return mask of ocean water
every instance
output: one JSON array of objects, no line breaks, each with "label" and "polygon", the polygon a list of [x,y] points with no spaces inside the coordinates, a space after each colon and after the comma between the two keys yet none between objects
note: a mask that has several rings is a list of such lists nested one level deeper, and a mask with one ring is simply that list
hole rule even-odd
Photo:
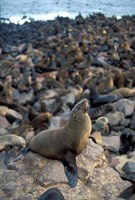
[{"label": "ocean water", "polygon": [[[106,15],[107,16],[115,16],[120,17],[124,15],[134,15],[135,13],[135,0],[116,0],[118,1],[110,0],[0,0],[0,14],[2,18],[8,18],[13,22],[18,23],[23,23],[23,21],[28,20],[32,18],[36,20],[44,20],[53,19],[59,15],[60,16],[67,16],[71,18],[73,18],[79,14],[80,13],[84,16],[86,16],[90,14],[100,12]],[[26,19],[22,19],[23,16]]]}]

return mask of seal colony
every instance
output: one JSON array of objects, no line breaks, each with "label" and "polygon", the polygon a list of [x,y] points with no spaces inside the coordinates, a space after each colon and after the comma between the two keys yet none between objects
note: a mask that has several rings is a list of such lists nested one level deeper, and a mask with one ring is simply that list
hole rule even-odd
[{"label": "seal colony", "polygon": [[59,128],[51,129],[46,130],[39,133],[34,137],[32,139],[29,145],[29,148],[25,148],[21,151],[24,156],[29,150],[30,150],[48,158],[53,159],[57,159],[61,161],[63,163],[65,172],[66,175],[70,186],[75,187],[77,183],[78,177],[77,167],[76,163],[75,156],[79,155],[84,149],[86,146],[91,133],[92,127],[91,121],[89,116],[88,113],[88,99],[84,99],[79,102],[76,105],[72,110],[68,121],[64,126]]},{"label": "seal colony", "polygon": [[[97,143],[103,146],[104,142],[103,137],[106,137],[107,141],[112,141],[113,145],[109,146],[109,156],[114,158],[116,151],[121,159],[121,154],[133,153],[134,147],[135,123],[135,111],[134,107],[135,95],[135,40],[134,38],[135,28],[134,24],[135,20],[135,16],[124,16],[120,19],[113,17],[109,18],[99,13],[99,14],[90,15],[85,18],[80,15],[73,19],[58,17],[54,20],[50,21],[33,21],[21,25],[17,24],[0,22],[1,34],[0,40],[1,44],[0,51],[0,71],[0,136],[10,134],[14,134],[23,137],[26,141],[26,145],[29,146],[31,139],[38,133],[47,129],[63,126],[71,110],[80,99],[85,98],[90,102],[89,114],[92,121],[92,130],[91,135]],[[18,146],[14,142],[11,147],[2,142],[2,149],[0,153],[2,157],[1,161],[3,168],[3,158],[5,158],[6,163],[15,158],[19,150]],[[109,123],[104,126],[100,126],[97,131],[95,126],[101,116],[108,119]],[[121,139],[121,143],[120,150],[115,142],[114,138]],[[132,181],[132,177],[129,173],[128,180]],[[105,148],[108,148],[109,142]]]}]

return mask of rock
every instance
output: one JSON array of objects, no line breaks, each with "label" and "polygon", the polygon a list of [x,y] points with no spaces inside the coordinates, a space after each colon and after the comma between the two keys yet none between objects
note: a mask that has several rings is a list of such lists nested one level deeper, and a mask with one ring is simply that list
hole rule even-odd
[{"label": "rock", "polygon": [[130,127],[131,129],[135,129],[135,110],[134,112],[131,119]]},{"label": "rock", "polygon": [[117,152],[119,151],[120,144],[120,140],[119,136],[112,136],[106,137],[108,136],[103,136],[102,138],[104,143],[108,148],[109,149],[114,151]]},{"label": "rock", "polygon": [[131,173],[133,174],[127,174],[122,170],[124,165],[126,164],[127,165],[126,163],[135,163],[135,154],[131,153],[133,154],[130,156],[124,155],[113,157],[112,158],[111,164],[120,174],[122,178],[123,176],[124,180],[128,180],[132,182],[135,182],[135,174]]},{"label": "rock", "polygon": [[122,168],[123,171],[127,174],[133,174],[131,173],[135,174],[135,162],[129,162],[131,161],[127,162],[126,162]]},{"label": "rock", "polygon": [[1,176],[0,183],[0,188],[2,188],[2,187],[10,182],[14,182],[18,176],[19,175],[17,171],[9,170],[5,169],[1,169],[0,172],[0,178]]},{"label": "rock", "polygon": [[7,184],[2,188],[4,193],[8,196],[10,197],[12,195],[12,191],[16,191],[15,190],[17,186],[17,183],[13,182],[11,182]]},{"label": "rock", "polygon": [[54,160],[47,159],[35,153],[30,152],[21,160],[14,163],[10,163],[8,166],[8,170],[1,170],[1,177],[6,177],[4,183],[2,180],[0,189],[12,200],[16,199],[20,199],[22,197],[26,197],[30,200],[31,196],[33,200],[36,200],[42,193],[56,185],[57,187],[62,193],[66,199],[76,200],[85,199],[99,199],[103,200],[107,199],[111,200],[115,199],[120,193],[122,191],[130,185],[130,183],[121,179],[118,173],[108,166],[108,164],[102,148],[98,145],[89,140],[87,147],[83,152],[83,153],[76,157],[78,169],[79,177],[78,183],[76,187],[71,189],[69,186],[65,175],[63,166],[61,162]]},{"label": "rock", "polygon": [[117,125],[115,126],[111,126],[111,128],[114,132],[115,131],[116,134],[117,132],[116,136],[117,134],[118,136],[118,132],[123,130],[125,127],[121,125]]},{"label": "rock", "polygon": [[134,102],[128,99],[120,99],[120,100],[114,103],[116,107],[116,110],[120,111],[118,112],[123,112],[125,116],[129,116],[132,115],[132,114],[134,110]]},{"label": "rock", "polygon": [[5,117],[0,116],[0,128],[7,128],[12,125],[10,125],[10,124]]},{"label": "rock", "polygon": [[31,194],[25,194],[21,196],[21,197],[13,199],[16,200],[25,200],[23,199],[28,200],[33,200],[33,195]]},{"label": "rock", "polygon": [[33,102],[34,94],[34,92],[32,88],[27,92],[25,92],[21,93],[17,92],[16,96],[13,98],[18,101],[19,104],[25,105],[25,104]]},{"label": "rock", "polygon": [[62,102],[60,98],[52,98],[54,99],[50,98],[52,99],[46,99],[42,100],[42,104],[44,104],[48,111],[49,112],[53,113],[53,114],[57,113],[60,109],[62,105]]},{"label": "rock", "polygon": [[8,131],[4,128],[0,128],[0,136],[1,136],[8,133]]},{"label": "rock", "polygon": [[106,116],[108,119],[111,126],[113,126],[118,125],[121,121],[122,120],[124,119],[124,114],[121,112],[117,111],[115,112],[111,112],[106,114]]},{"label": "rock", "polygon": [[70,92],[63,97],[62,98],[65,104],[66,102],[66,104],[70,103],[74,105],[75,103],[75,94],[73,90],[70,91]]},{"label": "rock", "polygon": [[121,120],[120,125],[123,126],[127,127],[130,123],[130,119],[123,118],[125,119]]},{"label": "rock", "polygon": [[122,130],[122,134],[133,135],[135,135],[135,131],[134,130],[129,128],[126,128]]},{"label": "rock", "polygon": [[123,165],[122,169],[124,173],[123,175],[122,173],[122,177],[123,177],[126,179],[124,180],[128,180],[132,182],[133,183],[135,183],[135,162],[133,161],[128,161]]},{"label": "rock", "polygon": [[1,190],[0,191],[0,200],[8,200],[9,199],[5,193]]},{"label": "rock", "polygon": [[3,117],[8,113],[8,107],[4,106],[0,106],[0,116],[4,116]]},{"label": "rock", "polygon": [[63,117],[59,116],[55,116],[51,118],[49,122],[49,128],[54,128],[64,126],[67,121],[67,119]]}]

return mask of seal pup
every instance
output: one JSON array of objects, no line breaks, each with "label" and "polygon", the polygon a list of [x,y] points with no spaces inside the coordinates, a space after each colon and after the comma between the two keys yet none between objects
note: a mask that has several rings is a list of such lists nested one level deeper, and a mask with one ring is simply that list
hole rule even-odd
[{"label": "seal pup", "polygon": [[17,146],[18,147],[26,147],[26,142],[24,138],[23,137],[12,134],[8,134],[0,136],[0,152],[4,150],[4,163],[7,167],[7,165],[10,161],[11,157],[11,147]]},{"label": "seal pup", "polygon": [[0,136],[0,151],[4,150],[6,146],[17,146],[21,147],[21,148],[26,146],[26,142],[24,138],[23,137],[12,134],[8,134]]},{"label": "seal pup", "polygon": [[[64,167],[65,173],[67,177],[70,187],[75,187],[77,183],[78,179],[78,173],[75,156],[79,155],[83,151],[87,144],[91,133],[92,125],[90,118],[88,114],[88,109],[89,105],[87,99],[84,99],[79,102],[76,105],[72,110],[68,122],[62,127],[51,129],[45,130],[39,133],[35,136],[32,139],[30,143],[28,148],[23,148],[21,152],[25,156],[29,150],[31,150],[47,158],[60,160],[63,163]],[[19,160],[19,157],[14,160],[16,161]]]}]

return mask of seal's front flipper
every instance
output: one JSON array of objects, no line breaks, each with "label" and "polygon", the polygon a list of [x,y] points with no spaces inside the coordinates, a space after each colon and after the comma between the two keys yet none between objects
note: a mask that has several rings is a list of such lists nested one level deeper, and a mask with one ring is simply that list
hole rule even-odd
[{"label": "seal's front flipper", "polygon": [[67,176],[68,181],[71,188],[75,187],[77,185],[78,177],[78,172],[77,168],[76,161],[74,154],[72,152],[68,151],[66,155],[61,159],[63,160],[61,160],[64,166],[65,175]]}]

